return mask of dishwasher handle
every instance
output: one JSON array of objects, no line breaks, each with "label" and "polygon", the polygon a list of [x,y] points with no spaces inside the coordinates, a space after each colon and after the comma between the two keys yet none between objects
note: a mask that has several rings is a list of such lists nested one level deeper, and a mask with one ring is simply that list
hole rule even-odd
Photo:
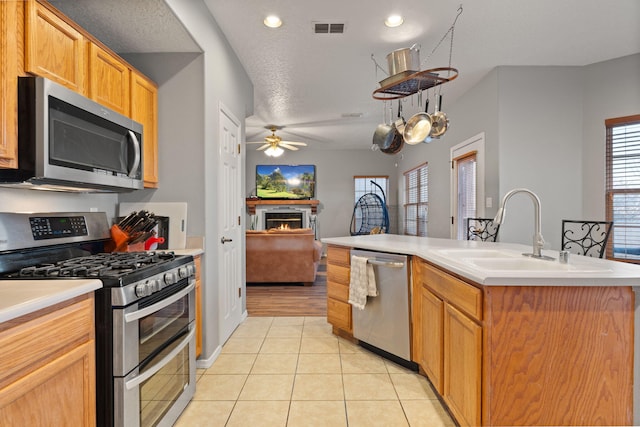
[{"label": "dishwasher handle", "polygon": [[367,263],[378,266],[386,267],[391,268],[402,268],[406,265],[405,264],[404,262],[384,261],[372,259],[367,259]]}]

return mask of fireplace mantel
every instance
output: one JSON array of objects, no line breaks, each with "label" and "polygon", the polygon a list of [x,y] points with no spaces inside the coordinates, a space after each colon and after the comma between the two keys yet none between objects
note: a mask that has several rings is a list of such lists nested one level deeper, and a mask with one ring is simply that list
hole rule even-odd
[{"label": "fireplace mantel", "polygon": [[312,214],[317,214],[317,207],[320,201],[316,200],[281,200],[250,198],[246,199],[247,210],[249,215],[255,215],[257,206],[267,205],[288,206],[310,206]]}]

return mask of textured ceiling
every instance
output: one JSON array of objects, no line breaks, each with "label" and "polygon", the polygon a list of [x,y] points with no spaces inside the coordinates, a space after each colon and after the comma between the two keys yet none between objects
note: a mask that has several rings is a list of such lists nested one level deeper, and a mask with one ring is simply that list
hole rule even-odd
[{"label": "textured ceiling", "polygon": [[82,26],[117,53],[181,52],[200,52],[201,50],[163,0],[48,0],[53,5]]},{"label": "textured ceiling", "polygon": [[[431,54],[451,25],[461,3],[448,0],[326,0],[318,1],[282,0],[202,0],[208,6],[253,81],[255,90],[255,115],[247,119],[247,140],[260,140],[269,133],[263,127],[270,124],[286,126],[279,134],[285,139],[308,142],[311,148],[369,148],[376,125],[382,121],[383,102],[372,99],[372,92],[386,75],[375,67],[370,55],[386,70],[386,55],[391,51],[417,43],[421,45],[421,61],[423,69],[449,65],[449,37]],[[606,2],[595,0],[475,0],[463,4],[464,11],[456,23],[452,60],[452,66],[460,69],[460,77],[442,87],[444,111],[492,69],[501,65],[546,66],[550,65],[581,66],[640,52],[640,0],[613,0]],[[192,52],[200,50],[161,0],[53,0],[54,4],[118,52]],[[346,23],[343,35],[315,35],[312,30],[315,21]],[[386,28],[382,21],[391,11],[405,15],[405,25],[394,29]],[[269,13],[278,13],[285,23],[279,30],[265,28],[261,20]],[[412,96],[404,104],[406,117],[421,109]],[[352,113],[362,113],[362,117],[342,117]]]}]

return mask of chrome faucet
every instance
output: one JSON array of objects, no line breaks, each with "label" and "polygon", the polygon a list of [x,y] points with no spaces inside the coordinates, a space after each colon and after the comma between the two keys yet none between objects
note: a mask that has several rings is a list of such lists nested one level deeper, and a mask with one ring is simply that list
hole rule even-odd
[{"label": "chrome faucet", "polygon": [[522,255],[542,259],[552,260],[555,259],[541,254],[541,251],[545,242],[541,232],[541,205],[540,200],[536,194],[529,190],[524,188],[517,188],[506,193],[501,202],[497,213],[494,219],[495,224],[502,224],[504,220],[506,203],[515,193],[524,193],[529,195],[534,205],[534,225],[535,229],[533,239],[533,253],[525,253]]}]

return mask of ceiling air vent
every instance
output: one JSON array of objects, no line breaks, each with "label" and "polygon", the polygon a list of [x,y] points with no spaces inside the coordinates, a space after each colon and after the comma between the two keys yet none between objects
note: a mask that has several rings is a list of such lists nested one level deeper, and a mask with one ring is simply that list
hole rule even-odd
[{"label": "ceiling air vent", "polygon": [[345,25],[344,23],[335,23],[317,22],[313,22],[314,34],[340,34],[344,33]]}]

